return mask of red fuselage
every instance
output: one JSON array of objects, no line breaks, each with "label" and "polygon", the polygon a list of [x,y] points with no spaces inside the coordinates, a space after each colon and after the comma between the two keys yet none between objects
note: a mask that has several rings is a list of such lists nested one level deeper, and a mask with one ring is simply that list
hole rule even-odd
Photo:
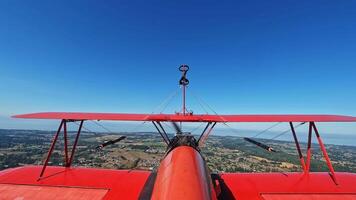
[{"label": "red fuselage", "polygon": [[210,177],[210,173],[201,154],[195,149],[189,146],[179,146],[170,151],[162,161],[157,171],[157,175],[154,186],[152,195],[152,199],[183,199],[187,200],[206,199],[216,199],[215,191]]}]

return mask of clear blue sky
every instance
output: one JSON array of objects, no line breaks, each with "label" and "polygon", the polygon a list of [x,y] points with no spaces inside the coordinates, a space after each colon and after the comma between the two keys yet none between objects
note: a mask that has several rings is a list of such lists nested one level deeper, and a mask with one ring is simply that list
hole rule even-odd
[{"label": "clear blue sky", "polygon": [[[190,65],[191,69],[188,74],[190,81],[189,90],[199,95],[219,113],[315,113],[356,115],[356,1],[303,1],[294,1],[168,1],[137,2],[131,1],[0,1],[0,116],[5,120],[11,114],[44,111],[132,112],[150,112],[177,87],[179,76],[177,68],[182,62]],[[187,99],[191,109],[200,112],[200,108],[191,97]],[[180,97],[177,95],[176,101],[166,112],[173,112],[178,109]]]}]

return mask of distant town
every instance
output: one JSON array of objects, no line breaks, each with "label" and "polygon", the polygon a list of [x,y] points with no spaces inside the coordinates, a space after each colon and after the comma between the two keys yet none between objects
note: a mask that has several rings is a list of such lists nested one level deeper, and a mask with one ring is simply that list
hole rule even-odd
[{"label": "distant town", "polygon": [[[166,148],[159,135],[151,132],[146,133],[142,132],[136,133],[96,133],[82,132],[74,159],[74,166],[116,169],[131,169],[154,170],[159,164],[160,160],[163,156]],[[289,142],[273,140],[258,140],[273,147],[277,152],[269,152],[248,143],[239,137],[229,136],[210,136],[205,146],[201,148],[201,152],[208,164],[212,172],[290,172],[301,171],[300,162],[293,142]],[[26,165],[41,165],[46,155],[54,134],[52,131],[26,130],[16,130],[0,129],[0,170]],[[352,146],[332,145],[326,145],[331,160],[336,171],[351,172],[356,172],[356,147]],[[328,169],[324,161],[320,151],[319,147],[316,143],[312,148],[313,154],[311,166],[311,171],[327,171]],[[52,165],[63,165],[63,139],[61,134],[49,164]],[[104,148],[100,150],[95,147],[106,141],[118,138],[123,135],[128,137],[116,144]],[[69,144],[72,144],[74,139],[74,133],[69,133]],[[305,152],[306,143],[302,143],[302,150]]]}]

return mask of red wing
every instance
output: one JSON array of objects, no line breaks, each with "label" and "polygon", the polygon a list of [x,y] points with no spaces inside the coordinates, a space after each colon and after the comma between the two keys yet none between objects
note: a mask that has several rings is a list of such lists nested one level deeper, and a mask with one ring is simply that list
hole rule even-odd
[{"label": "red wing", "polygon": [[5,170],[0,172],[0,199],[53,199],[51,200],[60,199],[94,199],[138,199],[145,184],[151,173],[150,171],[130,170],[111,170],[105,169],[81,168],[48,167],[43,178],[38,181],[38,176],[41,170],[42,166],[26,166],[28,167],[23,167]]},{"label": "red wing", "polygon": [[356,200],[356,174],[348,173],[336,173],[336,177],[338,181],[338,186],[334,183],[329,174],[325,172],[304,174],[303,171],[299,173],[226,173],[220,174],[220,179],[219,184],[221,188],[221,199],[228,199],[251,200],[294,200],[298,199],[311,200],[318,200],[341,199]]},{"label": "red wing", "polygon": [[169,114],[139,114],[117,113],[86,113],[64,112],[47,112],[43,113],[37,113],[18,115],[12,116],[16,118],[41,119],[57,119],[80,120],[109,120],[132,121],[162,121],[197,122],[311,122],[309,121],[317,122],[356,122],[356,117],[337,115],[207,115],[191,115]]}]

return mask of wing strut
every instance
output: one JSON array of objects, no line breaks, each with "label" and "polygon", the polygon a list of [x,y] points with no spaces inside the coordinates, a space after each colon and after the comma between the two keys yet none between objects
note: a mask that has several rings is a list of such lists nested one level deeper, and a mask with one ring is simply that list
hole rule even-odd
[{"label": "wing strut", "polygon": [[315,122],[311,121],[309,123],[308,140],[307,149],[307,153],[306,164],[302,153],[299,144],[294,127],[292,122],[289,122],[296,145],[298,153],[304,173],[308,174],[310,172],[310,168],[312,153],[311,149],[312,141],[312,136],[313,132],[314,132],[316,136],[321,150],[329,170],[329,173],[333,181],[337,186],[338,184],[336,177],[335,172],[329,157],[324,144],[321,138],[317,128]]},{"label": "wing strut", "polygon": [[336,185],[338,185],[338,183],[336,179],[335,172],[333,168],[332,164],[330,160],[324,144],[321,138],[316,126],[314,122],[310,122],[310,123],[313,128],[314,132],[316,136],[324,157],[327,165],[329,169],[330,173],[331,176]]},{"label": "wing strut", "polygon": [[39,180],[43,177],[44,173],[52,154],[59,135],[63,127],[64,145],[65,145],[64,149],[64,153],[65,167],[70,167],[72,163],[74,157],[75,151],[79,138],[84,121],[85,120],[81,120],[76,136],[73,146],[70,156],[69,158],[68,155],[68,150],[67,131],[67,122],[74,122],[74,120],[70,120],[62,119],[58,129],[54,137],[49,150],[46,158],[43,164],[38,180]]},{"label": "wing strut", "polygon": [[289,122],[290,126],[293,136],[296,146],[298,153],[298,154],[301,164],[303,170],[305,173],[307,169],[306,168],[305,161],[300,147],[299,142],[297,138],[296,132],[292,122]]},{"label": "wing strut", "polygon": [[208,122],[207,126],[205,128],[199,138],[197,142],[198,142],[199,146],[202,146],[205,142],[208,137],[215,126],[217,122]]},{"label": "wing strut", "polygon": [[[163,127],[159,121],[152,121],[153,125],[154,125],[158,132],[161,136],[167,145],[170,143],[170,140],[166,132]],[[158,123],[158,127],[157,125]]]},{"label": "wing strut", "polygon": [[68,167],[70,167],[72,163],[74,156],[76,148],[78,141],[81,131],[84,121],[82,120],[81,120],[77,133],[74,144],[72,150],[70,160],[67,166]]}]

